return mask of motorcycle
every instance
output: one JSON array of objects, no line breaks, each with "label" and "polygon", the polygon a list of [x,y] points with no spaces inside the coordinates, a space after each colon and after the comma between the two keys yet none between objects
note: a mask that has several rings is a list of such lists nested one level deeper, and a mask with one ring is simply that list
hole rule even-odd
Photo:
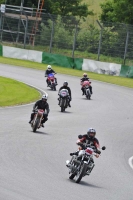
[{"label": "motorcycle", "polygon": [[[75,178],[75,182],[78,183],[79,183],[84,176],[89,175],[90,175],[90,174],[94,167],[95,166],[93,158],[94,155],[102,153],[100,152],[102,151],[94,152],[94,149],[90,147],[86,147],[82,150],[79,150],[78,154],[72,156],[72,157],[71,161],[67,160],[66,163],[66,165],[69,169],[69,179],[71,179],[71,180]],[[104,146],[100,149],[104,150],[107,148]]]},{"label": "motorcycle", "polygon": [[57,83],[56,84],[55,78],[53,73],[51,73],[46,76],[44,77],[47,77],[48,81],[48,88],[49,86],[52,90],[56,91],[56,87]]},{"label": "motorcycle", "polygon": [[69,93],[67,89],[62,89],[61,91],[60,89],[59,96],[59,105],[61,108],[61,112],[64,112],[67,107],[68,107],[68,103]]},{"label": "motorcycle", "polygon": [[40,109],[37,109],[33,112],[35,112],[33,120],[32,119],[31,125],[33,132],[37,132],[35,131],[41,127],[41,123],[43,119],[44,110]]},{"label": "motorcycle", "polygon": [[90,100],[91,96],[90,88],[91,82],[89,81],[85,81],[82,83],[81,84],[84,89],[84,92],[86,96],[86,98]]}]

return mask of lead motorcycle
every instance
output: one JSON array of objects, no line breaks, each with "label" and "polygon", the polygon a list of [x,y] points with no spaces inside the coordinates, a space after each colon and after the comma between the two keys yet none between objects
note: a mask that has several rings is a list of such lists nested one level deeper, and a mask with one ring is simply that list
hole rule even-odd
[{"label": "lead motorcycle", "polygon": [[56,84],[55,76],[54,75],[56,74],[51,73],[46,76],[44,77],[47,77],[48,81],[48,88],[49,86],[52,90],[56,91],[56,87],[57,83]]},{"label": "lead motorcycle", "polygon": [[59,106],[61,107],[61,112],[64,112],[67,107],[68,107],[68,103],[69,93],[67,89],[62,89],[62,91],[61,89],[58,95],[59,95],[59,100],[58,98],[59,102]]},{"label": "lead motorcycle", "polygon": [[31,125],[33,132],[36,132],[37,129],[41,128],[42,124],[41,123],[43,119],[43,114],[45,113],[44,110],[40,109],[37,109],[33,112],[35,112],[34,117],[31,123]]},{"label": "lead motorcycle", "polygon": [[[71,161],[67,160],[66,163],[66,165],[69,169],[69,179],[74,179],[75,177],[75,182],[78,183],[79,183],[84,176],[89,175],[90,175],[90,174],[93,169],[95,165],[94,163],[93,156],[101,153],[102,152],[98,150],[96,153],[93,148],[89,147],[82,146],[83,150],[79,150],[76,155],[73,155]],[[104,150],[107,148],[103,146],[101,149]]]}]

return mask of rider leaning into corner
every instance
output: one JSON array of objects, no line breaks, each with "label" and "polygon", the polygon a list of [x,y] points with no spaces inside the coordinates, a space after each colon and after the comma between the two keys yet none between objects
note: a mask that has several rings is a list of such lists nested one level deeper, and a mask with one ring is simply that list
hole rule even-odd
[{"label": "rider leaning into corner", "polygon": [[[88,78],[86,73],[83,73],[83,77],[79,80],[81,80],[81,84],[85,81],[89,81],[89,76]],[[90,85],[89,87],[91,95],[93,93],[92,90],[92,86]],[[81,89],[83,93],[81,94],[84,95],[85,94],[83,86],[82,85]]]},{"label": "rider leaning into corner", "polygon": [[33,108],[33,112],[31,113],[31,117],[29,123],[32,123],[33,118],[34,118],[35,111],[36,107],[37,109],[41,109],[45,111],[43,115],[43,119],[41,123],[42,127],[44,127],[43,123],[44,124],[48,119],[48,115],[50,110],[49,108],[49,104],[47,102],[47,97],[48,96],[44,95],[43,94],[42,99],[39,100],[34,104]]},{"label": "rider leaning into corner", "polygon": [[[100,145],[98,139],[94,136],[96,136],[96,130],[93,128],[89,128],[87,132],[87,134],[83,135],[79,135],[78,138],[79,138],[76,143],[78,146],[79,144],[79,150],[82,150],[82,148],[87,147],[91,147],[93,150],[94,148],[94,150],[96,154],[96,155],[94,156],[99,157],[100,152],[101,153],[98,149],[100,148]],[[78,155],[78,153],[79,151],[74,152],[76,153],[70,153],[71,157],[73,155]]]},{"label": "rider leaning into corner", "polygon": [[[60,91],[60,90],[65,89],[67,89],[69,94],[68,101],[68,106],[71,107],[70,102],[72,99],[71,90],[69,86],[68,88],[68,82],[66,81],[64,82],[62,87],[60,87],[58,95],[59,95]],[[58,98],[59,101],[58,106],[60,103],[60,98]]]},{"label": "rider leaning into corner", "polygon": [[[87,132],[87,134],[83,135],[79,135],[78,138],[79,138],[76,143],[78,143],[76,144],[80,146],[79,147],[78,151],[74,152],[75,153],[70,153],[70,156],[76,155],[78,156],[79,151],[88,147],[92,148],[94,150],[93,155],[97,158],[98,158],[101,152],[102,151],[98,150],[100,147],[100,146],[98,139],[94,136],[96,136],[96,130],[93,128],[89,128]],[[94,166],[94,161],[92,157],[91,159],[92,169]],[[89,176],[90,171],[88,169],[87,173]],[[70,161],[68,165],[71,165],[71,161]]]},{"label": "rider leaning into corner", "polygon": [[[47,77],[49,74],[53,73],[54,75],[56,72],[52,69],[51,65],[48,65],[47,68],[46,72],[45,70],[45,75],[43,76]],[[48,78],[46,79],[47,85],[48,87]],[[55,77],[55,82],[57,85],[57,79]]]}]

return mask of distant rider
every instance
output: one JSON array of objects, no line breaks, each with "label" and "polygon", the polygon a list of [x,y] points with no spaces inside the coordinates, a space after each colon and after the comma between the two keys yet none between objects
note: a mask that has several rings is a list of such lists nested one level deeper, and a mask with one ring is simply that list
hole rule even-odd
[{"label": "distant rider", "polygon": [[33,108],[33,112],[31,113],[31,117],[29,123],[31,123],[34,117],[36,107],[37,109],[41,109],[45,111],[43,115],[43,119],[44,118],[41,123],[43,124],[41,124],[43,128],[44,127],[43,123],[45,123],[48,119],[48,115],[50,110],[49,109],[49,104],[47,102],[47,97],[48,96],[44,95],[43,94],[42,99],[38,100],[34,105]]},{"label": "distant rider", "polygon": [[[67,89],[69,94],[68,101],[68,106],[71,107],[70,102],[72,100],[71,91],[70,87],[68,87],[68,82],[66,81],[64,82],[62,87],[60,87],[59,91],[60,93],[60,90],[65,89]],[[60,98],[58,98],[59,101],[58,106],[60,103]],[[59,96],[59,93],[58,94]]]},{"label": "distant rider", "polygon": [[[48,64],[47,69],[45,72],[45,77],[48,77],[49,74],[53,73],[53,74],[57,73],[52,69],[51,65],[49,65]],[[46,80],[47,84],[47,88],[49,84],[48,79],[48,78]],[[57,86],[57,79],[55,77],[55,82]]]},{"label": "distant rider", "polygon": [[[85,81],[89,81],[89,78],[88,78],[86,73],[84,73],[82,78],[80,79],[81,81],[81,86],[83,83]],[[85,93],[83,85],[81,88],[81,89],[83,93],[81,94],[84,95]],[[91,85],[89,86],[90,92],[92,95],[92,86]]]}]

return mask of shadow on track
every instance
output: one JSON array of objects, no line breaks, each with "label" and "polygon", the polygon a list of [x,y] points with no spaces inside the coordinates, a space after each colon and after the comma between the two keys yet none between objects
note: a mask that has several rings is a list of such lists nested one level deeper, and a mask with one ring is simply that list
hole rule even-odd
[{"label": "shadow on track", "polygon": [[[86,182],[81,180],[80,184],[79,182],[78,185],[82,186],[86,186],[89,187],[102,189],[103,188],[92,184],[90,184]],[[67,179],[69,180],[67,181],[70,181],[71,183],[78,184],[73,180]]]},{"label": "shadow on track", "polygon": [[36,132],[31,131],[31,133],[36,134],[49,135],[48,133],[40,131],[36,131]]},{"label": "shadow on track", "polygon": [[79,99],[90,101],[94,100],[93,99],[81,98]]},{"label": "shadow on track", "polygon": [[57,112],[65,114],[70,114],[74,112],[67,111],[63,112],[59,111]]},{"label": "shadow on track", "polygon": [[81,182],[79,184],[83,186],[86,186],[96,188],[100,188],[98,189],[103,188],[92,184],[90,184],[81,180]]}]

